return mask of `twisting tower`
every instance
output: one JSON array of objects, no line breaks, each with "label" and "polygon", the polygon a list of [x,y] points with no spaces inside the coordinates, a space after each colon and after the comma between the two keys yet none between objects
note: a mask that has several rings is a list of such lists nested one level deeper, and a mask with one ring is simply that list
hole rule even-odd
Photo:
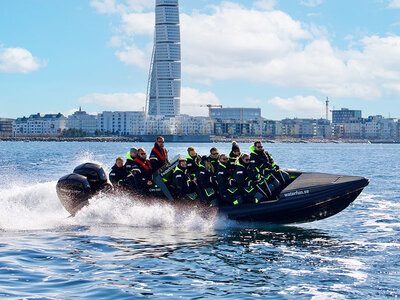
[{"label": "twisting tower", "polygon": [[146,107],[148,115],[156,115],[175,116],[180,114],[181,75],[181,58],[180,37],[179,14],[179,7],[178,0],[156,0],[155,15],[155,25],[154,44],[149,76]]}]

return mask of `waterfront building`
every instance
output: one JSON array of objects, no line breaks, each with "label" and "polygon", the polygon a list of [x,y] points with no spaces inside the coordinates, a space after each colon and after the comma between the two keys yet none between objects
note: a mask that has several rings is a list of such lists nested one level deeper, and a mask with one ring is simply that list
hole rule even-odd
[{"label": "waterfront building", "polygon": [[213,124],[214,135],[261,135],[263,130],[263,126],[260,108],[209,108],[209,112],[210,118]]},{"label": "waterfront building", "polygon": [[317,120],[316,121],[316,135],[317,137],[326,138],[331,138],[332,136],[332,125],[329,119],[319,119]]},{"label": "waterfront building", "polygon": [[342,137],[357,139],[364,138],[365,134],[365,128],[364,123],[365,123],[363,119],[354,118],[350,118],[346,123],[342,124]]},{"label": "waterfront building", "polygon": [[241,121],[239,122],[248,121],[261,120],[261,109],[259,108],[209,108],[210,112],[210,118],[213,120],[222,120]]},{"label": "waterfront building", "polygon": [[69,129],[80,129],[85,132],[89,135],[94,135],[95,132],[97,128],[97,116],[88,114],[84,111],[82,111],[80,107],[78,111],[74,112],[73,114],[67,117],[66,124],[66,128]]},{"label": "waterfront building", "polygon": [[337,124],[342,124],[346,123],[351,119],[356,119],[361,120],[362,116],[361,110],[350,110],[347,108],[341,108],[341,110],[333,110],[332,113],[332,123]]},{"label": "waterfront building", "polygon": [[140,111],[104,111],[98,114],[97,119],[97,127],[98,131],[102,134],[131,135],[139,135],[144,134],[145,130],[145,113]]},{"label": "waterfront building", "polygon": [[397,140],[399,140],[400,142],[400,118],[397,122]]},{"label": "waterfront building", "polygon": [[174,134],[181,135],[211,135],[211,126],[209,121],[207,117],[193,116],[185,115],[181,115],[174,118],[175,125],[175,129]]},{"label": "waterfront building", "polygon": [[280,130],[279,129],[279,134],[277,133],[277,129],[278,127],[281,128],[280,123],[279,121],[269,120],[264,119],[263,122],[263,128],[262,135],[268,137],[273,137],[277,135],[281,135],[280,134]]},{"label": "waterfront building", "polygon": [[156,0],[155,11],[155,30],[153,50],[149,79],[148,103],[145,104],[149,115],[163,115],[169,117],[180,115],[181,76],[181,58],[180,37],[179,14],[179,7],[178,0]]},{"label": "waterfront building", "polygon": [[298,137],[303,138],[316,136],[317,128],[317,121],[314,119],[300,119],[297,118],[293,119],[286,119],[282,120],[281,125],[281,136]]},{"label": "waterfront building", "polygon": [[13,136],[24,135],[59,135],[66,126],[66,118],[61,113],[55,114],[46,114],[42,117],[39,113],[31,115],[27,118],[26,117],[18,118],[13,122]]},{"label": "waterfront building", "polygon": [[98,130],[104,134],[110,134],[134,136],[149,135],[205,135],[210,134],[210,124],[208,118],[204,117],[198,117],[186,115],[181,115],[174,117],[169,117],[161,115],[150,115],[146,116],[144,112],[132,111],[117,111],[115,112],[107,111],[98,114],[97,123],[98,121]]},{"label": "waterfront building", "polygon": [[370,116],[365,120],[364,127],[364,132],[365,138],[376,139],[397,139],[397,125],[395,119],[391,118],[384,118],[380,115],[375,116]]},{"label": "waterfront building", "polygon": [[0,137],[9,137],[12,135],[13,123],[14,119],[4,118],[0,118]]}]

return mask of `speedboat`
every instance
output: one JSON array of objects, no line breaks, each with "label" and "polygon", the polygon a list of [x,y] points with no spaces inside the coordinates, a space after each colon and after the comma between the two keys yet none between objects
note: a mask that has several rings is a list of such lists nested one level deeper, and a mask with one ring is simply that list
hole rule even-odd
[{"label": "speedboat", "polygon": [[[264,222],[279,224],[304,223],[323,219],[334,215],[342,211],[352,203],[369,183],[369,179],[363,177],[338,175],[290,170],[286,170],[291,180],[280,192],[278,196],[272,199],[265,199],[257,203],[247,203],[231,206],[223,205],[216,207],[205,207],[204,209],[218,210],[218,214],[224,215],[230,219],[239,221]],[[110,193],[114,189],[108,182],[104,169],[100,165],[92,163],[85,163],[75,168],[73,173],[61,177],[57,184],[57,194],[63,206],[73,216],[83,207],[89,204],[91,198],[100,193]],[[173,189],[167,182],[178,162],[176,157],[170,165],[159,170],[154,174],[153,185],[150,190],[151,194],[156,198],[179,204],[179,200],[175,199]]]}]

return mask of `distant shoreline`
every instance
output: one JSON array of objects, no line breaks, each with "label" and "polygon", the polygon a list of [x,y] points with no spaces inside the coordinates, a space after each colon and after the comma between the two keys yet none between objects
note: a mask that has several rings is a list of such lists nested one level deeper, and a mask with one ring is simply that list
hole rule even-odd
[{"label": "distant shoreline", "polygon": [[[367,144],[371,143],[390,144],[395,144],[400,143],[400,141],[390,140],[378,140],[356,139],[335,139],[313,138],[303,138],[281,137],[274,138],[258,137],[235,137],[231,138],[215,136],[212,136],[210,143],[229,143],[234,140],[239,143],[248,143],[253,142],[256,140],[260,140],[264,143],[319,143],[317,144],[326,143],[338,144],[340,143]],[[34,142],[141,142],[138,137],[50,137],[38,136],[34,137],[31,136],[27,137],[0,137],[0,141],[11,141]],[[191,142],[183,142],[187,144]]]}]

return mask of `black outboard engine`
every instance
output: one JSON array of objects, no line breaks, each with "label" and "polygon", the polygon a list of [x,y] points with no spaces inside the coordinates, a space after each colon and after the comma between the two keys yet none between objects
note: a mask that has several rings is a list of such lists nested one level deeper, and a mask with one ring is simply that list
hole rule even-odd
[{"label": "black outboard engine", "polygon": [[104,170],[100,165],[92,163],[85,163],[78,166],[74,169],[73,173],[82,175],[86,177],[89,183],[93,193],[95,193],[104,189],[108,190],[109,186],[106,174]]},{"label": "black outboard engine", "polygon": [[60,178],[56,186],[57,194],[62,204],[71,215],[75,215],[81,208],[87,204],[89,199],[98,192],[103,191],[108,191],[112,189],[112,187],[107,181],[106,174],[101,166],[93,163],[84,163],[75,168],[73,173]]},{"label": "black outboard engine", "polygon": [[69,174],[60,178],[57,184],[56,188],[57,194],[62,204],[71,215],[75,215],[78,210],[87,204],[87,200],[91,197],[92,193],[89,182],[84,176],[77,174]]}]

